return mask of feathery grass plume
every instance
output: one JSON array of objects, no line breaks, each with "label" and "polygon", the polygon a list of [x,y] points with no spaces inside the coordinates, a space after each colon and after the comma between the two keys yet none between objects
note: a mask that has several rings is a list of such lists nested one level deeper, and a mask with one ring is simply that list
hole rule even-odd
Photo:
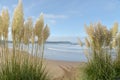
[{"label": "feathery grass plume", "polygon": [[34,28],[32,28],[32,32],[31,39],[32,44],[34,44],[35,40],[35,32]]},{"label": "feathery grass plume", "polygon": [[86,34],[87,33],[89,38],[92,40],[94,37],[93,33],[91,32],[94,32],[93,24],[90,24],[90,26],[87,26],[86,23],[84,27],[85,27]]},{"label": "feathery grass plume", "polygon": [[106,46],[113,47],[111,46],[112,44],[111,45],[113,38],[112,34],[112,30],[111,29],[109,30],[105,27],[103,27],[103,31],[104,35],[103,33],[104,37],[104,46]]},{"label": "feathery grass plume", "polygon": [[[103,45],[104,44],[104,39],[103,38],[104,38],[104,34],[103,33],[104,33],[103,27],[105,26],[101,25],[101,23],[98,23],[95,28],[95,33],[94,34],[95,34],[95,37],[97,37],[95,38],[96,40],[95,42],[97,43],[97,47],[101,48]],[[97,42],[96,42],[97,41]]]},{"label": "feathery grass plume", "polygon": [[2,39],[3,29],[2,22],[2,18],[0,14],[0,46],[2,46]]},{"label": "feathery grass plume", "polygon": [[3,32],[2,30],[2,35],[4,43],[4,51],[7,51],[4,53],[7,53],[8,46],[6,41],[8,40],[8,34],[9,20],[9,16],[8,9],[2,9],[2,13],[1,16],[2,20],[2,24],[3,30],[2,28]]},{"label": "feathery grass plume", "polygon": [[8,33],[9,21],[9,16],[8,9],[3,9],[2,11],[2,15],[1,15],[3,23],[2,22],[3,30],[3,36],[6,40],[8,37]]},{"label": "feathery grass plume", "polygon": [[112,28],[112,36],[115,37],[116,33],[117,35],[118,29],[118,23],[117,22],[115,23],[114,24]]},{"label": "feathery grass plume", "polygon": [[33,52],[34,49],[35,37],[34,27],[32,27],[32,31],[31,34],[32,32],[31,37],[32,49],[32,53],[31,51],[32,55],[33,55],[34,50]]},{"label": "feathery grass plume", "polygon": [[44,19],[43,14],[41,14],[35,25],[35,34],[37,37],[41,36],[44,25]]},{"label": "feathery grass plume", "polygon": [[[16,45],[17,44],[21,45],[20,44],[20,40],[22,40],[19,38],[21,38],[20,34],[21,36],[23,31],[21,30],[23,30],[24,22],[24,18],[23,9],[22,2],[23,1],[19,0],[19,2],[16,8],[15,8],[12,22],[12,33],[13,47],[13,51],[14,55],[13,56],[15,55]],[[17,43],[18,41],[19,43]]]},{"label": "feathery grass plume", "polygon": [[[8,53],[3,51],[2,52],[5,55],[1,56],[1,52],[0,53],[0,80],[50,80],[48,74],[48,72],[46,72],[46,69],[42,63],[41,58],[38,56],[36,56],[29,54],[29,42],[31,39],[32,36],[32,45],[37,44],[37,45],[39,44],[34,42],[35,38],[35,30],[39,32],[36,32],[36,36],[38,37],[42,37],[42,39],[40,40],[46,41],[49,35],[49,29],[46,25],[45,29],[44,26],[43,16],[42,14],[35,26],[35,29],[33,26],[33,22],[31,18],[28,18],[26,22],[24,24],[24,18],[23,13],[22,2],[23,1],[19,0],[19,2],[16,8],[15,8],[13,17],[12,26],[13,49],[10,54],[6,54],[4,53]],[[0,15],[0,39],[2,35],[3,41],[7,39],[8,39],[8,35],[9,19],[9,14],[7,10],[3,8],[2,15]],[[25,51],[20,49],[21,44],[23,44],[23,41],[26,46],[27,44],[28,49]],[[2,44],[3,46],[6,44]],[[44,43],[41,44],[44,45]],[[8,44],[7,41],[6,43]],[[22,47],[24,47],[23,45]],[[35,54],[37,54],[36,52]]]},{"label": "feathery grass plume", "polygon": [[50,34],[50,31],[48,26],[47,23],[43,30],[41,36],[38,37],[38,41],[39,45],[41,45],[45,43],[48,38]]},{"label": "feathery grass plume", "polygon": [[104,46],[108,46],[111,38],[110,35],[110,30],[109,32],[105,26],[103,26],[103,33],[105,42],[104,40]]},{"label": "feathery grass plume", "polygon": [[33,21],[31,17],[27,19],[28,23],[28,34],[29,38],[31,38],[33,26]]},{"label": "feathery grass plume", "polygon": [[43,30],[43,31],[42,35],[43,33],[42,38],[43,38],[42,41],[42,49],[43,47],[42,52],[42,58],[43,60],[44,52],[44,44],[48,38],[50,34],[50,31],[48,26],[47,24]]},{"label": "feathery grass plume", "polygon": [[90,43],[88,39],[86,38],[85,39],[86,48],[87,46],[89,48],[90,47]]},{"label": "feathery grass plume", "polygon": [[[85,80],[113,80],[115,76],[115,71],[113,67],[112,61],[111,54],[109,54],[110,47],[109,47],[112,40],[112,34],[111,30],[107,29],[106,26],[105,26],[100,23],[96,23],[98,24],[91,24],[87,27],[85,27],[86,29],[86,31],[88,35],[88,39],[84,39],[86,40],[86,43],[89,50],[90,48],[90,53],[89,51],[90,57],[89,55],[85,57],[89,58],[88,59],[87,65],[86,66],[84,70],[85,76]],[[96,73],[97,72],[99,73]]]},{"label": "feathery grass plume", "polygon": [[76,39],[78,40],[78,43],[82,48],[83,44],[80,38]]},{"label": "feathery grass plume", "polygon": [[[27,33],[29,40],[28,38],[29,41],[27,42],[30,42],[33,35],[33,30],[31,29],[35,29],[33,27],[33,21],[31,17],[27,19],[28,25],[28,33]],[[29,43],[28,45],[28,51],[29,49]],[[34,36],[33,38],[35,38]]]},{"label": "feathery grass plume", "polygon": [[48,38],[50,34],[50,30],[47,24],[43,30],[43,43],[45,43]]},{"label": "feathery grass plume", "polygon": [[32,31],[33,23],[31,18],[28,18],[24,25],[24,39],[23,37],[24,40],[23,41],[25,45],[28,45],[29,44],[32,33]]},{"label": "feathery grass plume", "polygon": [[92,47],[93,47],[97,50],[104,46],[105,45],[109,45],[111,40],[112,40],[112,38],[111,31],[109,30],[107,30],[106,26],[102,25],[100,24],[102,23],[98,23],[94,25],[90,25],[89,27],[86,27],[86,31],[88,35],[88,37],[91,42]]},{"label": "feathery grass plume", "polygon": [[24,34],[23,38],[23,42],[26,46],[29,42],[29,35],[28,37],[29,31],[28,33],[29,29],[28,22],[25,22],[24,27]]},{"label": "feathery grass plume", "polygon": [[40,44],[42,40],[42,36],[44,25],[44,17],[42,13],[39,18],[36,22],[35,25],[34,32],[37,37],[37,40],[38,44],[36,44],[36,55],[38,55],[38,49],[40,46]]},{"label": "feathery grass plume", "polygon": [[42,35],[38,37],[38,43],[40,47],[43,43],[43,36]]},{"label": "feathery grass plume", "polygon": [[12,37],[13,35],[13,40],[17,38],[17,36],[19,40],[19,35],[23,32],[20,30],[24,29],[22,28],[24,24],[24,20],[23,7],[22,2],[23,1],[19,0],[19,2],[17,6],[14,11],[13,19],[12,24],[12,35],[13,33]]},{"label": "feathery grass plume", "polygon": [[91,26],[86,26],[85,24],[85,28],[87,35],[88,33],[88,39],[89,37],[92,43],[92,45],[95,45],[94,38],[95,40],[95,29],[92,27],[95,25],[91,24],[89,25]]},{"label": "feathery grass plume", "polygon": [[0,39],[2,36],[3,29],[2,22],[2,18],[0,14]]}]

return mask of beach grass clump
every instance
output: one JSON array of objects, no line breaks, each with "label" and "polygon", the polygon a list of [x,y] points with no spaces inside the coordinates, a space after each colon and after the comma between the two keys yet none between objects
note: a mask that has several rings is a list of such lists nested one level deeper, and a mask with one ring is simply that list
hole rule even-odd
[{"label": "beach grass clump", "polygon": [[48,72],[44,69],[46,68],[41,65],[41,61],[40,59],[33,56],[24,55],[20,53],[18,53],[19,55],[19,57],[17,56],[16,55],[13,62],[12,56],[10,57],[9,55],[9,60],[5,60],[5,62],[0,64],[2,65],[0,67],[1,67],[0,76],[0,80],[50,80],[49,75],[48,77]]},{"label": "beach grass clump", "polygon": [[112,63],[111,64],[112,60],[111,58],[106,52],[105,54],[104,52],[102,53],[106,55],[96,56],[96,58],[91,60],[89,60],[91,61],[87,63],[84,69],[84,79],[87,80],[114,80],[116,72],[115,74],[115,70]]},{"label": "beach grass clump", "polygon": [[108,28],[100,23],[96,23],[98,24],[90,24],[90,26],[85,26],[87,34],[88,34],[88,38],[85,39],[85,43],[87,48],[88,48],[89,52],[88,50],[88,54],[90,55],[86,56],[88,60],[88,61],[85,68],[84,69],[83,73],[84,75],[83,80],[114,80],[116,76],[116,72],[115,70],[111,53],[112,47],[113,35],[115,36],[117,34],[114,32],[117,32],[112,30],[114,29],[106,29]]},{"label": "beach grass clump", "polygon": [[[15,7],[12,23],[12,30],[11,28],[12,36],[12,40],[13,44],[12,50],[8,49],[8,35],[9,31],[8,28],[10,23],[9,20],[9,14],[7,9],[3,9],[2,12],[2,14],[0,16],[0,80],[50,80],[49,75],[48,77],[48,73],[46,70],[44,62],[43,64],[44,49],[44,45],[46,41],[50,34],[50,31],[48,25],[44,26],[44,19],[43,14],[41,14],[38,20],[34,26],[32,18],[28,18],[25,22],[24,16],[22,2],[23,1],[19,0],[19,2],[16,8]],[[30,49],[30,45],[32,44],[32,49]]]},{"label": "beach grass clump", "polygon": [[113,46],[116,51],[114,52],[116,52],[116,56],[114,62],[114,66],[116,73],[116,77],[120,79],[120,33],[117,33],[117,34],[114,39],[113,44]]}]

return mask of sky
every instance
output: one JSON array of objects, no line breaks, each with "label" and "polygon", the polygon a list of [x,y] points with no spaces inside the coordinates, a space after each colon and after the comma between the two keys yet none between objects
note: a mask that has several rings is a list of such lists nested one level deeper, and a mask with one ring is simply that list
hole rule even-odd
[{"label": "sky", "polygon": [[[32,17],[34,22],[37,20],[41,13],[45,14],[44,15],[45,24],[48,24],[50,28],[50,36],[48,40],[51,41],[76,41],[77,37],[84,38],[86,35],[84,27],[85,24],[89,25],[91,23],[101,22],[102,24],[107,26],[108,28],[112,27],[113,23],[116,22],[120,23],[120,0],[23,0],[24,16],[26,20],[28,17]],[[10,17],[12,19],[14,9],[18,3],[18,0],[0,0],[0,13],[3,7],[4,9],[4,7],[9,9]],[[9,32],[9,40],[11,34]]]}]

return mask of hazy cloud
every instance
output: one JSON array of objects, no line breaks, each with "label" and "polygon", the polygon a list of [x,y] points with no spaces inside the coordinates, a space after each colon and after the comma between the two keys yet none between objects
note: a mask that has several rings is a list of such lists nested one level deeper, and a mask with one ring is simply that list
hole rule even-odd
[{"label": "hazy cloud", "polygon": [[67,19],[68,17],[69,16],[58,14],[44,14],[45,19],[47,20],[49,24],[51,24],[55,25],[56,24],[58,19]]},{"label": "hazy cloud", "polygon": [[56,24],[56,20],[49,20],[49,23],[54,24]]},{"label": "hazy cloud", "polygon": [[61,15],[49,14],[44,14],[45,18],[54,19],[65,19],[69,17],[65,15]]}]

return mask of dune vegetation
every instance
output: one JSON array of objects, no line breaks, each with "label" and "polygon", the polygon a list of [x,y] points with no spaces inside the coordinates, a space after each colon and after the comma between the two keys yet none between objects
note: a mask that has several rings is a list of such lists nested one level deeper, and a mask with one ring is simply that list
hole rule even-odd
[{"label": "dune vegetation", "polygon": [[[35,23],[35,25],[31,17],[27,18],[27,20],[25,20],[24,15],[22,2],[23,1],[19,0],[18,5],[15,7],[12,19],[10,17],[8,9],[3,8],[1,13],[0,16],[0,80],[74,80],[72,79],[76,80],[76,74],[74,74],[76,69],[70,66],[59,66],[59,68],[63,71],[63,75],[59,77],[55,78],[50,75],[46,67],[46,64],[44,64],[44,58],[43,60],[44,54],[44,44],[49,36],[50,35],[50,31],[48,25],[44,25],[44,17],[42,13],[41,12],[40,16]],[[11,33],[12,38],[12,42],[8,41],[8,34]],[[12,44],[12,48],[8,47],[9,44]]]},{"label": "dune vegetation", "polygon": [[[34,26],[32,18],[28,18],[26,21],[24,18],[24,16],[22,2],[23,1],[19,0],[19,2],[14,11],[13,17],[12,19],[12,23],[10,23],[10,18],[9,13],[7,9],[3,9],[0,16],[0,80],[50,80],[48,74],[48,73],[45,69],[45,67],[42,62],[44,53],[44,44],[47,39],[48,38],[50,33],[48,25],[44,25],[44,18],[42,13],[36,22]],[[12,45],[12,49],[9,49],[8,46],[8,33],[11,32],[12,34],[12,40],[13,44]],[[11,26],[11,30],[9,30],[9,26]],[[30,46],[32,43],[32,47],[30,50]],[[29,53],[31,54],[28,54]]]},{"label": "dune vegetation", "polygon": [[[88,61],[87,62],[83,70],[82,78],[79,79],[82,80],[119,80],[120,78],[120,33],[118,31],[118,23],[114,23],[113,27],[110,29],[109,29],[105,26],[100,23],[96,23],[98,24],[90,24],[89,26],[85,25],[85,29],[87,34],[88,34],[87,38],[85,38],[85,45],[88,49],[87,53],[86,51],[85,54],[86,56]],[[79,40],[79,44],[82,46],[83,44],[81,40]]]}]

